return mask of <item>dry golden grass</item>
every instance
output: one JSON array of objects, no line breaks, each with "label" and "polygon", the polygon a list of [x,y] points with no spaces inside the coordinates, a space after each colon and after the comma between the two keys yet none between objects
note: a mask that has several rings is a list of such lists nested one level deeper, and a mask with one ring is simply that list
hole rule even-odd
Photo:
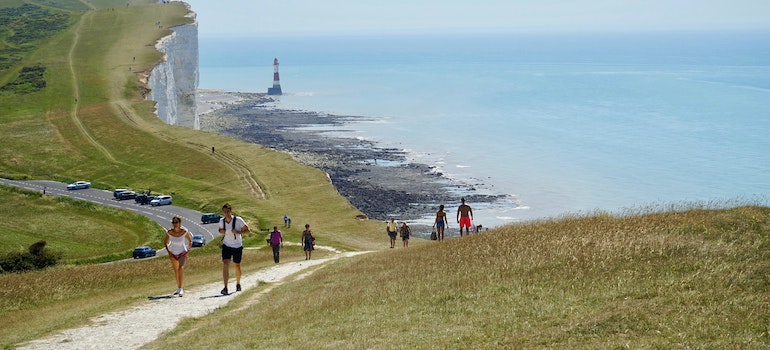
[{"label": "dry golden grass", "polygon": [[[172,336],[153,344],[152,348],[175,346],[242,348],[636,348],[768,348],[770,338],[770,207],[742,207],[728,210],[697,210],[616,217],[604,214],[557,219],[505,227],[477,235],[413,248],[373,253],[334,263],[302,280],[277,287],[260,302],[242,311],[223,310],[206,318],[187,323]],[[234,340],[227,320],[244,320]]]}]

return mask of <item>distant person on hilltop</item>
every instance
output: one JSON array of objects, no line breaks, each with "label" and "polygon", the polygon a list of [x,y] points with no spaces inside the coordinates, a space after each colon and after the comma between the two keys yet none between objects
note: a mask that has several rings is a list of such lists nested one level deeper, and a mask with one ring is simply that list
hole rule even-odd
[{"label": "distant person on hilltop", "polygon": [[448,226],[448,221],[446,216],[446,212],[444,210],[444,206],[442,203],[436,213],[436,217],[434,227],[435,225],[437,235],[436,239],[439,241],[443,241],[444,239],[445,228]]},{"label": "distant person on hilltop", "polygon": [[463,196],[461,199],[461,204],[458,208],[457,213],[457,221],[460,227],[460,236],[463,237],[463,226],[466,230],[466,234],[469,234],[472,226],[472,222],[473,216],[472,208],[466,204],[466,200]]},{"label": "distant person on hilltop", "polygon": [[395,218],[391,218],[389,223],[388,221],[386,227],[386,231],[390,239],[390,248],[394,248],[395,243],[396,239],[396,235],[398,227],[397,223],[395,222]]}]

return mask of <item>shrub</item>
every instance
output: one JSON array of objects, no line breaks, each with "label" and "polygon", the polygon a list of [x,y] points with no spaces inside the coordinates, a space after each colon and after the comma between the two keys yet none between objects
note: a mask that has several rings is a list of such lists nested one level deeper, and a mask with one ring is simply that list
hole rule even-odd
[{"label": "shrub", "polygon": [[46,242],[40,241],[33,244],[29,247],[28,252],[12,252],[0,257],[0,273],[13,272],[24,272],[56,265],[62,259],[62,253],[58,252],[53,252],[45,248]]}]

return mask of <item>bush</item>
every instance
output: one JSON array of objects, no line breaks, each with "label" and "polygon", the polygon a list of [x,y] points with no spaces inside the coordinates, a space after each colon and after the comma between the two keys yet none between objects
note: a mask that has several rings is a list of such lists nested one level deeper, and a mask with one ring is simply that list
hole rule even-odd
[{"label": "bush", "polygon": [[46,68],[40,65],[37,65],[32,67],[23,67],[17,78],[13,81],[1,87],[0,86],[0,91],[10,91],[16,94],[27,94],[39,91],[46,87],[46,82],[44,79],[44,75]]},{"label": "bush", "polygon": [[55,266],[61,259],[63,255],[59,252],[53,252],[45,248],[46,241],[40,241],[33,244],[29,247],[28,252],[12,252],[0,257],[0,273],[13,272],[22,272],[31,271],[37,269],[43,269],[49,266]]}]

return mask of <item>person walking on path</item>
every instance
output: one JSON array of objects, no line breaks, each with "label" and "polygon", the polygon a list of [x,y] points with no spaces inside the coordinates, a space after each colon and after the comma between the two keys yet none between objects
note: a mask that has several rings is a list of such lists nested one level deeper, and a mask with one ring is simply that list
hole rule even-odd
[{"label": "person walking on path", "polygon": [[445,228],[448,226],[448,222],[446,213],[444,210],[444,206],[442,203],[436,213],[436,217],[434,227],[435,225],[437,236],[437,241],[443,241],[444,239]]},{"label": "person walking on path", "polygon": [[473,215],[472,208],[466,204],[466,200],[463,196],[461,199],[461,204],[458,208],[457,213],[457,221],[460,227],[460,236],[463,237],[463,226],[466,230],[466,234],[469,234],[472,226]]},{"label": "person walking on path", "polygon": [[223,236],[222,243],[223,277],[224,287],[220,294],[228,295],[229,266],[231,259],[235,266],[236,280],[236,291],[241,291],[241,287],[240,283],[241,277],[241,269],[240,264],[242,259],[243,245],[243,234],[250,232],[249,227],[242,218],[232,215],[232,209],[231,204],[227,203],[222,206],[222,211],[224,215],[220,220],[219,225],[219,233]]},{"label": "person walking on path", "polygon": [[283,239],[281,231],[278,230],[276,225],[272,232],[270,232],[270,244],[272,248],[274,261],[275,263],[279,263],[279,259],[280,251],[283,245]]},{"label": "person walking on path", "polygon": [[191,248],[192,244],[192,235],[187,229],[181,226],[181,217],[175,215],[172,219],[172,228],[168,229],[165,238],[165,247],[171,262],[174,271],[177,287],[176,291],[172,294],[182,297],[184,293],[183,287],[184,277],[184,267],[187,255]]},{"label": "person walking on path", "polygon": [[388,221],[386,227],[386,231],[390,239],[390,248],[394,248],[394,247],[396,240],[396,235],[398,227],[397,223],[395,222],[395,218],[391,218],[389,223]]},{"label": "person walking on path", "polygon": [[315,237],[311,229],[309,224],[305,224],[305,229],[302,233],[301,239],[306,258],[305,260],[310,260],[314,247]]},{"label": "person walking on path", "polygon": [[406,222],[403,222],[400,228],[400,235],[402,239],[403,245],[404,248],[408,247],[408,244],[411,233],[411,229],[407,224]]}]

